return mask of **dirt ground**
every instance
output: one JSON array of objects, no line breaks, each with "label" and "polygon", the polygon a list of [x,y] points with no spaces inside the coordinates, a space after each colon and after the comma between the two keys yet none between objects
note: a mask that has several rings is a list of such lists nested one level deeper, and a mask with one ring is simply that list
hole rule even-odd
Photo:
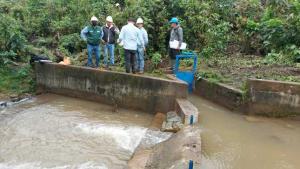
[{"label": "dirt ground", "polygon": [[266,63],[263,57],[250,55],[251,56],[239,55],[235,55],[228,57],[223,57],[211,59],[201,59],[198,68],[198,76],[206,78],[214,81],[221,82],[242,89],[244,86],[247,79],[250,78],[264,79],[273,80],[285,81],[296,82],[300,82],[300,64],[291,65],[287,65],[273,64]]}]

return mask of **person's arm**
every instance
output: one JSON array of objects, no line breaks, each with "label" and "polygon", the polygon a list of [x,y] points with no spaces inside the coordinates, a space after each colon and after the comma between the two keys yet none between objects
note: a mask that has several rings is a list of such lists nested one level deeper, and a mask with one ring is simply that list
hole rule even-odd
[{"label": "person's arm", "polygon": [[104,38],[104,34],[103,27],[101,27],[101,33],[100,38],[103,44],[106,44],[105,40],[102,38]]},{"label": "person's arm", "polygon": [[119,44],[124,38],[124,28],[123,26],[119,35],[119,40],[118,38]]},{"label": "person's arm", "polygon": [[87,41],[87,35],[86,35],[88,32],[88,27],[85,27],[81,32],[81,38],[85,41]]},{"label": "person's arm", "polygon": [[117,26],[114,25],[115,28],[114,31],[116,34],[120,34],[120,31]]},{"label": "person's arm", "polygon": [[144,40],[145,46],[147,46],[149,41],[148,40],[148,34],[146,30],[144,30]]},{"label": "person's arm", "polygon": [[145,45],[143,37],[143,32],[139,29],[137,27],[138,32],[137,30],[138,41],[138,45],[141,45],[145,50]]},{"label": "person's arm", "polygon": [[180,26],[178,29],[179,43],[178,49],[180,49],[181,45],[183,42],[183,30]]}]

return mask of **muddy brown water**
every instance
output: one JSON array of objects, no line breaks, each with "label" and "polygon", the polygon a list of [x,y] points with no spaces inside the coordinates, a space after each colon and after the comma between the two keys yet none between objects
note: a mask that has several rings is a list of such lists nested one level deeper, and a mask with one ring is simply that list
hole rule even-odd
[{"label": "muddy brown water", "polygon": [[7,108],[0,111],[0,169],[70,169],[124,169],[139,143],[147,146],[151,146],[166,139],[170,136],[162,133],[153,131],[149,132],[148,128],[151,123],[153,116],[149,114],[130,110],[120,109],[114,113],[111,107],[97,103],[51,94],[42,95],[18,105]]},{"label": "muddy brown water", "polygon": [[[0,110],[0,169],[94,169],[123,169],[139,144],[153,145],[170,137],[160,132],[149,132],[148,128],[153,118],[151,114],[122,109],[115,113],[111,107],[97,103],[66,97],[51,94],[47,94],[8,108]],[[254,117],[236,114],[199,97],[192,95],[189,99],[197,106],[200,112],[200,126],[202,130],[202,144],[203,153],[201,169],[300,169],[300,121]]]},{"label": "muddy brown water", "polygon": [[202,164],[202,169],[300,169],[300,121],[283,119],[273,119],[267,118],[246,116],[234,113],[227,110],[208,101],[193,95],[189,99],[200,111],[200,125],[202,129],[202,149],[203,153]]}]

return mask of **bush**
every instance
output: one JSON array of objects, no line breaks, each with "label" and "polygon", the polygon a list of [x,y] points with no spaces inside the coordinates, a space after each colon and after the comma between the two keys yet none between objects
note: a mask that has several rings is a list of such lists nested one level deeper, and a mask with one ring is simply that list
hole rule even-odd
[{"label": "bush", "polygon": [[24,51],[25,47],[26,41],[25,37],[22,32],[21,25],[13,18],[9,16],[2,14],[0,14],[0,62],[1,66],[7,59],[14,60],[21,57],[21,53]]},{"label": "bush", "polygon": [[79,33],[72,33],[74,34],[65,35],[60,38],[59,43],[59,47],[62,48],[66,49],[68,52],[72,54],[80,52],[84,47],[85,49],[85,46],[80,37]]},{"label": "bush", "polygon": [[159,53],[154,53],[151,58],[151,62],[153,65],[154,69],[157,69],[159,64],[162,62],[162,55]]},{"label": "bush", "polygon": [[[300,47],[300,2],[297,0],[286,0],[282,1],[274,0],[268,0],[266,4],[259,0],[216,0],[212,1],[208,0],[191,1],[181,0],[149,0],[139,1],[127,0],[123,1],[107,0],[96,1],[82,0],[81,1],[73,0],[66,1],[60,0],[45,1],[33,0],[20,0],[13,3],[9,1],[0,2],[1,19],[0,17],[0,48],[3,56],[10,59],[15,59],[24,54],[24,47],[30,43],[39,47],[46,47],[52,50],[56,48],[60,49],[69,55],[75,55],[82,50],[85,46],[81,41],[79,35],[81,29],[88,24],[91,16],[94,15],[99,18],[101,25],[104,25],[106,16],[112,15],[116,24],[119,28],[126,24],[127,18],[132,17],[136,18],[141,17],[145,20],[145,27],[149,34],[150,42],[147,51],[153,53],[157,52],[163,54],[167,53],[168,40],[167,38],[170,28],[169,19],[175,16],[179,18],[184,31],[184,39],[188,44],[190,49],[200,52],[207,57],[219,57],[225,55],[229,44],[235,44],[247,54],[257,54],[266,55],[269,53],[286,53],[290,46]],[[5,62],[2,56],[1,63]],[[292,56],[292,52],[286,54]],[[117,2],[121,6],[116,6]]]}]

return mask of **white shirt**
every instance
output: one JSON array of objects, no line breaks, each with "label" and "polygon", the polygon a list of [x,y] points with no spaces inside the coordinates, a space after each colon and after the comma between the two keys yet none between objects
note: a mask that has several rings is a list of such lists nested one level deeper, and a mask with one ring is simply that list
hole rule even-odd
[{"label": "white shirt", "polygon": [[123,26],[120,33],[119,38],[120,41],[123,42],[123,48],[129,50],[137,50],[137,46],[140,45],[144,46],[143,41],[143,39],[139,29],[132,23],[128,23],[127,25]]}]

